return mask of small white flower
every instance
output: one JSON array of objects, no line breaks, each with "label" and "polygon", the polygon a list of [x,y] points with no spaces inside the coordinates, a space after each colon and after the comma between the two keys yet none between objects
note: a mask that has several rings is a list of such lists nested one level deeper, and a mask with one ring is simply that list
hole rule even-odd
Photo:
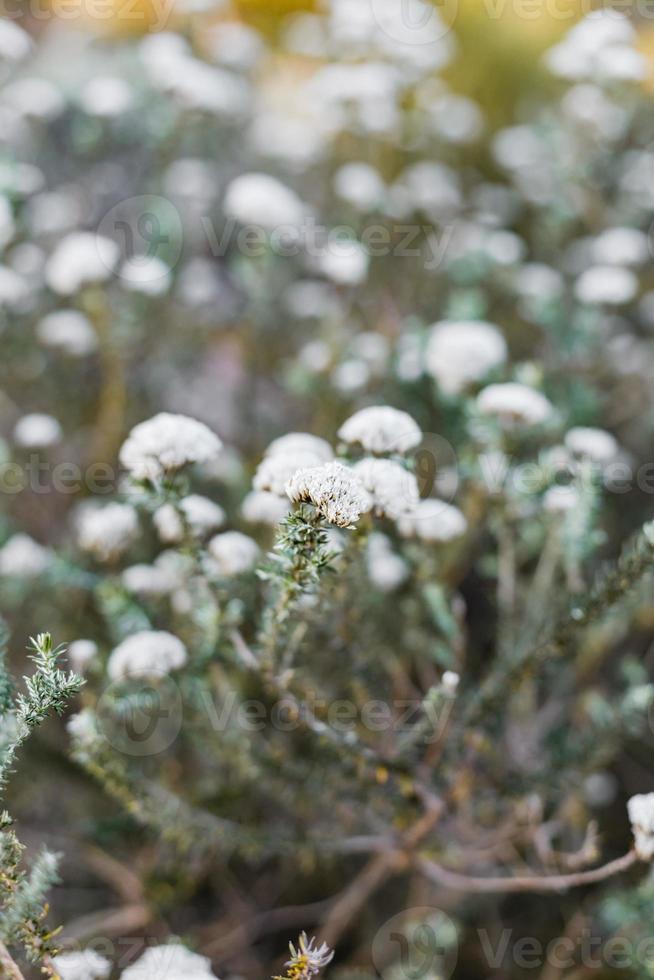
[{"label": "small white flower", "polygon": [[431,498],[420,501],[414,510],[409,514],[401,518],[397,523],[399,533],[405,537],[414,537],[427,542],[447,543],[465,534],[467,529],[467,521],[463,513],[457,508],[442,501]]},{"label": "small white flower", "polygon": [[0,310],[6,308],[12,311],[22,311],[28,305],[30,293],[27,281],[20,275],[12,269],[5,266],[0,265]]},{"label": "small white flower", "polygon": [[296,193],[273,177],[262,173],[246,173],[237,177],[228,185],[223,204],[225,215],[245,225],[252,225],[271,231],[280,227],[301,225],[305,217],[306,207]]},{"label": "small white flower", "polygon": [[136,633],[121,642],[112,652],[109,659],[107,669],[110,680],[120,680],[130,677],[159,677],[184,666],[187,660],[187,651],[181,640],[169,632],[144,630]]},{"label": "small white flower", "polygon": [[450,670],[448,670],[443,673],[441,680],[442,687],[448,694],[452,695],[456,694],[458,688],[460,683],[460,678],[459,674]]},{"label": "small white flower", "polygon": [[398,452],[405,453],[419,445],[422,439],[422,433],[414,419],[407,413],[388,406],[372,406],[358,411],[347,420],[338,431],[338,437],[348,444],[360,444],[366,451],[377,454]]},{"label": "small white flower", "polygon": [[90,322],[80,311],[71,310],[58,310],[51,313],[42,318],[37,325],[36,331],[39,340],[44,346],[59,349],[72,356],[81,357],[91,353],[97,349],[97,338],[94,330]]},{"label": "small white flower", "polygon": [[636,852],[642,860],[650,861],[654,856],[654,793],[634,795],[627,803],[628,813],[634,835]]},{"label": "small white flower", "polygon": [[259,558],[260,550],[255,541],[246,535],[236,531],[228,531],[215,536],[210,541],[208,545],[208,551],[219,575],[230,577],[250,572],[255,566]]},{"label": "small white flower", "polygon": [[63,433],[59,423],[53,416],[42,413],[33,413],[24,416],[18,421],[13,431],[13,439],[17,445],[27,449],[45,448],[55,445],[61,440]]},{"label": "small white flower", "polygon": [[215,980],[210,960],[192,952],[182,945],[176,944],[171,944],[150,948],[132,965],[122,972],[121,980]]},{"label": "small white flower", "polygon": [[66,726],[68,732],[72,739],[83,744],[86,743],[92,743],[98,734],[98,729],[96,716],[92,710],[87,708],[71,716],[68,720]]},{"label": "small white flower", "polygon": [[373,585],[381,591],[387,593],[394,591],[406,580],[409,574],[409,568],[405,561],[393,551],[390,541],[387,536],[379,533],[374,533],[369,536],[366,558],[368,575]]},{"label": "small white flower", "polygon": [[105,281],[112,275],[119,261],[120,251],[116,243],[105,237],[89,232],[73,232],[60,241],[46,264],[45,275],[48,286],[57,294],[71,296],[86,284]]},{"label": "small white flower", "polygon": [[316,267],[320,272],[334,283],[344,286],[356,286],[366,281],[370,259],[369,254],[362,244],[352,239],[346,242],[341,239],[337,242],[329,243],[325,249],[316,259]]},{"label": "small white flower", "polygon": [[46,570],[51,561],[51,554],[48,549],[39,544],[26,534],[18,533],[8,539],[0,550],[0,575],[27,578],[38,576]]},{"label": "small white flower", "polygon": [[317,453],[311,449],[298,448],[288,452],[277,451],[271,455],[266,455],[257,468],[253,481],[254,490],[271,492],[281,497],[285,496],[285,489],[288,482],[297,470],[320,465],[324,462],[322,455]]},{"label": "small white flower", "polygon": [[119,116],[128,110],[133,104],[133,98],[132,91],[129,85],[124,79],[113,76],[94,76],[86,85],[80,95],[80,104],[87,114],[102,118],[109,118]]},{"label": "small white flower", "polygon": [[195,535],[200,536],[205,534],[222,526],[226,520],[226,515],[223,508],[210,499],[198,494],[192,494],[181,499],[179,508],[184,518]]},{"label": "small white flower", "polygon": [[216,458],[222,447],[222,442],[205,424],[185,416],[163,412],[135,426],[120,450],[120,463],[137,479],[157,480],[168,472],[173,472],[190,463],[207,463]]},{"label": "small white flower", "polygon": [[419,500],[419,488],[414,474],[405,469],[400,463],[386,459],[366,458],[353,465],[353,471],[372,498],[375,513],[395,520],[414,510]]},{"label": "small white flower", "polygon": [[363,513],[368,512],[372,506],[372,499],[359,480],[350,469],[337,462],[329,463],[298,470],[289,481],[286,487],[286,493],[293,503],[310,502],[328,522],[340,527],[349,527],[355,524]]},{"label": "small white flower", "polygon": [[493,369],[505,363],[508,354],[506,342],[497,327],[490,323],[471,321],[443,321],[432,326],[425,353],[426,371],[439,382],[440,389],[449,394],[459,393],[471,383],[482,379]]},{"label": "small white flower", "polygon": [[478,396],[476,402],[480,414],[497,417],[508,428],[520,425],[537,425],[546,422],[552,415],[554,410],[552,405],[542,393],[528,386],[513,382],[501,384],[493,384],[483,389]]},{"label": "small white flower", "polygon": [[153,514],[153,523],[157,531],[160,540],[165,543],[177,543],[182,541],[184,537],[184,523],[178,511],[172,503],[166,503],[159,507]]},{"label": "small white flower", "polygon": [[94,555],[98,560],[105,561],[113,560],[127,550],[138,534],[138,521],[136,512],[130,505],[113,502],[102,504],[90,502],[82,504],[77,510],[76,519],[77,542],[80,548]]},{"label": "small white flower", "polygon": [[575,285],[575,295],[580,302],[589,305],[601,305],[616,306],[623,305],[631,301],[636,295],[638,291],[638,279],[630,270],[617,266],[594,266],[588,269],[579,276]]},{"label": "small white flower", "polygon": [[139,255],[129,258],[124,262],[119,271],[119,276],[123,286],[130,291],[142,293],[151,296],[159,296],[165,294],[170,287],[172,278],[170,267],[156,256]]},{"label": "small white flower", "polygon": [[86,950],[63,953],[53,958],[53,962],[57,975],[63,980],[105,980],[111,972],[112,966],[110,961],[93,950]]},{"label": "small white flower", "polygon": [[617,457],[619,453],[619,446],[612,434],[602,429],[590,427],[574,427],[567,432],[564,441],[566,446],[574,455],[587,458],[597,463],[608,463]]},{"label": "small white flower", "polygon": [[332,460],[334,455],[332,448],[326,440],[308,433],[292,432],[273,440],[265,451],[265,456],[271,456],[283,454],[304,453],[311,453],[324,463]]},{"label": "small white flower", "polygon": [[317,947],[315,938],[308,939],[306,933],[302,932],[299,937],[297,950],[293,943],[289,943],[291,958],[286,962],[287,971],[297,978],[295,980],[308,980],[317,974],[332,960],[334,953],[325,942]]},{"label": "small white flower", "polygon": [[616,227],[604,230],[594,241],[592,247],[593,260],[599,265],[637,266],[647,261],[650,255],[647,235],[638,229],[626,227]]},{"label": "small white flower", "polygon": [[84,673],[89,663],[97,657],[98,651],[97,645],[93,640],[87,639],[79,639],[70,643],[67,650],[68,659],[76,673]]},{"label": "small white flower", "polygon": [[0,59],[13,62],[18,62],[25,58],[29,53],[32,47],[32,41],[29,34],[10,19],[3,17],[0,21]]},{"label": "small white flower", "polygon": [[564,514],[576,508],[580,502],[580,497],[579,490],[573,485],[564,485],[550,487],[543,496],[543,508],[547,513],[558,514]]},{"label": "small white flower", "polygon": [[288,515],[290,508],[288,500],[274,493],[265,491],[252,491],[246,495],[241,506],[241,514],[247,522],[252,523],[276,526]]},{"label": "small white flower", "polygon": [[378,171],[369,164],[361,162],[351,162],[339,168],[334,177],[333,182],[334,190],[339,197],[360,211],[371,211],[382,204],[386,190],[386,186]]},{"label": "small white flower", "polygon": [[155,565],[138,564],[129,567],[123,571],[121,578],[123,585],[127,591],[140,596],[146,596],[157,597],[167,595],[177,586],[177,579],[167,568]]}]

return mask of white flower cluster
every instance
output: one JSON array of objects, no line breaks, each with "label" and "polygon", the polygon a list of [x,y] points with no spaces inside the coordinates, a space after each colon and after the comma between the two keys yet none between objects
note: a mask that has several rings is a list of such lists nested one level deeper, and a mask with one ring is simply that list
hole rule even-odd
[{"label": "white flower cluster", "polygon": [[372,508],[372,499],[358,479],[349,468],[337,462],[331,462],[298,470],[289,481],[286,487],[287,496],[294,503],[310,502],[328,522],[341,527],[352,527],[362,515]]},{"label": "white flower cluster", "polygon": [[222,442],[205,424],[185,416],[163,412],[135,426],[120,450],[120,462],[136,480],[148,479],[155,481],[161,478],[164,474],[174,472],[191,463],[208,463],[215,459],[222,448]]},{"label": "white flower cluster", "polygon": [[407,413],[388,406],[374,406],[358,411],[345,422],[338,431],[339,438],[344,442],[351,445],[359,445],[366,451],[373,454],[406,453],[419,445],[422,439],[422,432],[413,418]]},{"label": "white flower cluster", "polygon": [[506,342],[496,325],[480,321],[445,321],[432,325],[425,354],[426,371],[436,379],[441,389],[448,394],[458,394],[471,384],[483,379],[490,371],[504,363],[508,354]]},{"label": "white flower cluster", "polygon": [[635,847],[637,854],[642,860],[651,861],[654,857],[654,793],[634,795],[628,802],[628,813],[634,835]]},{"label": "white flower cluster", "polygon": [[104,980],[111,974],[112,966],[110,961],[95,951],[88,950],[63,953],[53,958],[53,963],[60,980]]},{"label": "white flower cluster", "polygon": [[217,574],[222,577],[229,577],[247,573],[255,567],[260,555],[259,547],[253,539],[238,531],[227,531],[215,536],[209,541],[208,548],[209,555]]},{"label": "white flower cluster", "polygon": [[22,578],[31,578],[42,574],[48,567],[52,560],[52,555],[48,549],[39,544],[26,533],[17,533],[8,539],[0,550],[0,575]]},{"label": "white flower cluster", "polygon": [[554,408],[548,399],[540,392],[526,385],[514,382],[489,385],[480,392],[476,400],[477,408],[481,415],[493,417],[500,421],[506,428],[511,429],[522,425],[533,426],[544,424],[553,416]]},{"label": "white flower cluster", "polygon": [[138,535],[139,527],[136,511],[129,505],[116,502],[101,504],[94,502],[86,502],[77,507],[76,518],[77,542],[79,547],[101,561],[112,561],[126,551]]},{"label": "white flower cluster", "polygon": [[176,944],[169,944],[150,948],[132,965],[123,971],[120,980],[215,980],[215,975],[212,971],[210,959],[192,952],[182,945]]},{"label": "white flower cluster", "polygon": [[111,680],[122,680],[128,678],[159,678],[183,666],[187,660],[187,652],[183,643],[174,635],[166,631],[143,630],[131,635],[114,648],[109,658],[107,670]]}]

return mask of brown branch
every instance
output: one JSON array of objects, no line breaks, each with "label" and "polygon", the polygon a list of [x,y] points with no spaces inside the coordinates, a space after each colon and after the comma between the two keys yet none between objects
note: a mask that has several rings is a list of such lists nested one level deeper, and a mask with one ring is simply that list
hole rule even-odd
[{"label": "brown branch", "polygon": [[470,876],[449,870],[424,856],[417,858],[417,866],[425,876],[434,882],[452,890],[482,893],[508,893],[531,892],[537,893],[564,892],[572,888],[603,881],[632,867],[640,860],[634,850],[602,866],[588,871],[559,875],[541,876],[535,875],[508,877],[480,877]]},{"label": "brown branch", "polygon": [[12,957],[4,943],[0,940],[0,977],[7,978],[7,980],[25,980],[24,975]]}]

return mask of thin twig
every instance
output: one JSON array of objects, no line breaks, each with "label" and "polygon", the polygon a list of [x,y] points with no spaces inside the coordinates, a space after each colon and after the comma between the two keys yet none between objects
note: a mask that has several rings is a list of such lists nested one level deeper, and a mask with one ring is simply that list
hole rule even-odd
[{"label": "thin twig", "polygon": [[12,957],[4,943],[0,940],[0,976],[12,980],[25,980],[24,975]]},{"label": "thin twig", "polygon": [[603,881],[632,867],[640,860],[634,850],[598,868],[587,871],[561,875],[540,876],[535,875],[508,877],[482,877],[470,876],[452,871],[423,856],[417,858],[417,866],[426,877],[438,884],[456,891],[484,893],[509,893],[530,892],[535,893],[564,892],[570,889]]}]

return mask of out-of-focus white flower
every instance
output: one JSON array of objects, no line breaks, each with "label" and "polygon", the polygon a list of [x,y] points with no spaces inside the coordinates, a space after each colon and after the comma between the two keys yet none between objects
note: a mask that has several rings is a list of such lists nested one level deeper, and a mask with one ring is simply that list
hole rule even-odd
[{"label": "out-of-focus white flower", "polygon": [[28,304],[30,292],[27,281],[20,275],[12,269],[5,266],[0,266],[0,310],[4,308],[14,311],[20,311]]},{"label": "out-of-focus white flower", "polygon": [[89,115],[108,118],[120,116],[133,105],[133,96],[131,88],[124,79],[113,76],[95,76],[84,87],[79,98],[79,102],[82,107]]},{"label": "out-of-focus white flower", "polygon": [[113,680],[142,677],[160,677],[184,666],[187,660],[187,649],[179,638],[168,632],[145,630],[137,632],[120,643],[111,653],[107,667],[108,676]]},{"label": "out-of-focus white flower", "polygon": [[36,330],[39,341],[46,346],[59,349],[72,356],[81,357],[91,353],[97,349],[97,337],[91,323],[80,311],[68,309],[54,311],[48,314],[39,321]]},{"label": "out-of-focus white flower", "polygon": [[543,500],[543,508],[545,512],[555,514],[564,514],[576,508],[580,502],[580,494],[578,489],[573,485],[557,485],[549,488],[544,495]]},{"label": "out-of-focus white flower", "polygon": [[25,58],[29,53],[32,47],[32,41],[29,34],[11,20],[5,17],[0,20],[0,59],[11,62],[18,62]]},{"label": "out-of-focus white flower", "polygon": [[192,952],[182,945],[176,944],[148,948],[139,959],[122,973],[121,980],[215,980],[210,960]]},{"label": "out-of-focus white flower", "polygon": [[352,527],[362,515],[372,508],[372,499],[354,473],[348,468],[337,462],[330,462],[324,464],[298,470],[289,481],[286,487],[286,493],[293,503],[310,502],[328,522],[340,527]]},{"label": "out-of-focus white flower", "polygon": [[465,516],[459,509],[442,501],[430,498],[420,501],[411,513],[401,518],[397,523],[399,533],[405,537],[414,537],[427,542],[447,543],[465,534],[468,526]]},{"label": "out-of-focus white flower", "polygon": [[626,227],[616,227],[608,229],[597,236],[592,245],[592,252],[593,260],[599,265],[637,266],[647,261],[650,256],[648,239],[646,234],[638,229]]},{"label": "out-of-focus white flower", "polygon": [[341,238],[337,241],[328,243],[326,247],[315,259],[315,266],[320,272],[334,283],[344,286],[355,286],[364,282],[367,277],[370,259],[367,251],[363,245],[354,239],[345,240]]},{"label": "out-of-focus white flower", "polygon": [[239,176],[230,182],[226,190],[223,206],[226,215],[244,225],[253,225],[269,230],[289,226],[297,227],[302,224],[306,214],[306,207],[299,197],[292,190],[272,176],[261,173],[247,173]]},{"label": "out-of-focus white flower", "polygon": [[153,515],[153,523],[162,542],[169,543],[176,543],[182,541],[184,537],[184,523],[178,511],[174,505],[170,503],[165,503],[156,510]]},{"label": "out-of-focus white flower", "polygon": [[81,674],[85,672],[90,662],[94,660],[98,654],[98,646],[92,639],[79,639],[70,643],[67,650],[68,659],[71,665],[76,672]]},{"label": "out-of-focus white flower", "polygon": [[444,164],[428,161],[422,161],[405,168],[394,188],[403,190],[413,209],[422,211],[434,220],[441,219],[454,215],[460,208],[462,197],[459,179],[456,173]]},{"label": "out-of-focus white flower", "polygon": [[629,818],[631,823],[634,836],[636,852],[642,860],[649,861],[654,857],[654,793],[634,795],[627,804]]},{"label": "out-of-focus white flower", "polygon": [[137,479],[158,480],[165,473],[173,472],[190,463],[208,463],[217,457],[222,447],[222,442],[205,424],[185,416],[163,412],[137,425],[132,429],[119,454],[121,464]]},{"label": "out-of-focus white flower", "polygon": [[71,716],[66,723],[67,731],[73,740],[83,743],[92,743],[95,739],[98,733],[97,717],[93,711],[87,708]]},{"label": "out-of-focus white flower", "polygon": [[419,445],[422,439],[422,432],[413,418],[407,413],[389,406],[372,406],[358,411],[344,422],[338,432],[338,437],[348,444],[359,444],[368,452],[376,454],[393,453],[405,453]]},{"label": "out-of-focus white flower", "polygon": [[76,515],[76,528],[78,545],[83,550],[92,554],[101,561],[113,560],[128,549],[138,534],[138,521],[136,512],[130,505],[113,502],[102,504],[87,502],[78,507]]},{"label": "out-of-focus white flower", "polygon": [[555,74],[568,79],[595,79],[599,81],[618,79],[625,81],[640,81],[646,76],[646,60],[634,49],[635,30],[629,19],[619,12],[607,7],[592,11],[570,30],[561,42],[548,51],[545,59],[548,67]]},{"label": "out-of-focus white flower", "polygon": [[608,463],[618,456],[620,449],[619,444],[612,434],[602,429],[590,427],[574,427],[567,432],[564,441],[566,446],[574,455],[587,458],[598,463]]},{"label": "out-of-focus white flower", "polygon": [[15,228],[13,217],[13,212],[10,203],[4,195],[0,195],[0,248],[4,247],[12,238],[14,234]]},{"label": "out-of-focus white flower", "polygon": [[365,212],[373,210],[382,204],[386,190],[385,184],[378,171],[369,164],[361,162],[351,162],[340,167],[334,176],[333,181],[334,190],[339,197],[357,209]]},{"label": "out-of-focus white flower", "polygon": [[479,412],[483,415],[497,417],[507,428],[522,425],[536,425],[544,423],[553,415],[554,409],[549,400],[540,392],[526,385],[513,382],[490,385],[480,392],[476,401]]},{"label": "out-of-focus white flower", "polygon": [[284,455],[296,453],[310,453],[317,457],[321,462],[329,462],[334,456],[333,449],[327,441],[310,433],[292,432],[277,438],[270,443],[265,452],[265,456]]},{"label": "out-of-focus white flower", "polygon": [[50,551],[32,539],[28,534],[18,533],[8,539],[0,550],[0,575],[27,578],[35,577],[43,573],[49,565],[52,557]]},{"label": "out-of-focus white flower", "polygon": [[409,569],[407,563],[393,551],[391,543],[388,537],[380,533],[372,533],[368,540],[366,559],[366,564],[369,578],[376,588],[385,593],[394,591],[406,580],[409,574]]},{"label": "out-of-focus white flower", "polygon": [[48,286],[57,294],[71,296],[86,284],[105,281],[112,275],[119,261],[120,253],[118,245],[106,237],[89,232],[73,232],[59,242],[46,264],[45,275]]},{"label": "out-of-focus white flower", "polygon": [[564,280],[559,272],[547,265],[540,263],[527,263],[516,270],[514,276],[514,285],[518,293],[526,299],[543,301],[561,296],[564,286]]},{"label": "out-of-focus white flower", "polygon": [[368,458],[359,461],[353,467],[353,471],[371,496],[375,513],[395,520],[414,510],[419,500],[419,489],[415,476],[399,463],[394,461],[385,459]]},{"label": "out-of-focus white flower", "polygon": [[639,285],[637,277],[629,270],[619,266],[610,266],[596,266],[586,270],[579,277],[575,285],[575,295],[580,302],[590,305],[600,305],[617,306],[630,302],[637,294]]},{"label": "out-of-focus white flower", "polygon": [[288,500],[272,492],[254,490],[247,494],[241,505],[241,514],[247,522],[252,523],[276,526],[288,515],[290,508]]},{"label": "out-of-focus white flower", "polygon": [[249,572],[254,568],[259,558],[260,550],[255,541],[246,535],[236,531],[227,531],[213,537],[208,544],[208,552],[220,575],[229,577]]},{"label": "out-of-focus white flower", "polygon": [[490,323],[470,321],[443,321],[432,326],[425,353],[425,362],[428,373],[437,380],[443,391],[450,394],[458,393],[471,383],[482,379],[492,370],[505,362],[508,354],[506,342],[497,327]]},{"label": "out-of-focus white flower", "polygon": [[155,565],[139,564],[128,567],[124,570],[121,577],[122,583],[126,590],[137,595],[154,597],[167,595],[178,585],[177,580],[168,568]]},{"label": "out-of-focus white flower", "polygon": [[452,695],[456,694],[458,688],[460,683],[460,678],[459,674],[450,670],[448,670],[443,673],[441,680],[442,687],[448,694]]},{"label": "out-of-focus white flower", "polygon": [[251,70],[256,64],[265,49],[261,35],[254,29],[244,24],[225,21],[210,29],[209,39],[211,54],[214,61],[231,68],[244,71]]},{"label": "out-of-focus white flower", "polygon": [[221,527],[225,523],[226,515],[222,507],[202,495],[192,494],[181,499],[179,508],[193,533],[199,536]]},{"label": "out-of-focus white flower", "polygon": [[448,142],[458,145],[464,145],[472,143],[481,135],[484,124],[483,115],[478,105],[470,99],[453,93],[445,93],[430,101],[427,107],[429,124],[436,135]]},{"label": "out-of-focus white flower", "polygon": [[152,296],[160,296],[167,292],[171,284],[171,271],[168,265],[156,256],[141,255],[132,257],[123,263],[119,271],[119,276],[122,284],[126,289]]},{"label": "out-of-focus white flower", "polygon": [[93,950],[86,950],[63,953],[53,958],[53,962],[57,975],[63,980],[105,980],[111,972],[112,966],[110,961]]},{"label": "out-of-focus white flower", "polygon": [[331,375],[332,384],[338,391],[348,394],[360,391],[366,387],[371,377],[371,370],[367,362],[361,358],[348,358],[336,366]]},{"label": "out-of-focus white flower", "polygon": [[32,413],[22,417],[16,424],[13,431],[13,438],[15,443],[23,448],[30,449],[46,448],[57,444],[62,438],[63,433],[60,424],[53,416],[43,413]]},{"label": "out-of-focus white flower", "polygon": [[325,461],[321,450],[315,451],[310,448],[303,449],[300,444],[299,448],[287,452],[277,451],[270,455],[266,455],[259,465],[253,479],[253,488],[258,491],[267,491],[282,497],[286,494],[286,485],[295,472],[299,469],[320,465]]}]

